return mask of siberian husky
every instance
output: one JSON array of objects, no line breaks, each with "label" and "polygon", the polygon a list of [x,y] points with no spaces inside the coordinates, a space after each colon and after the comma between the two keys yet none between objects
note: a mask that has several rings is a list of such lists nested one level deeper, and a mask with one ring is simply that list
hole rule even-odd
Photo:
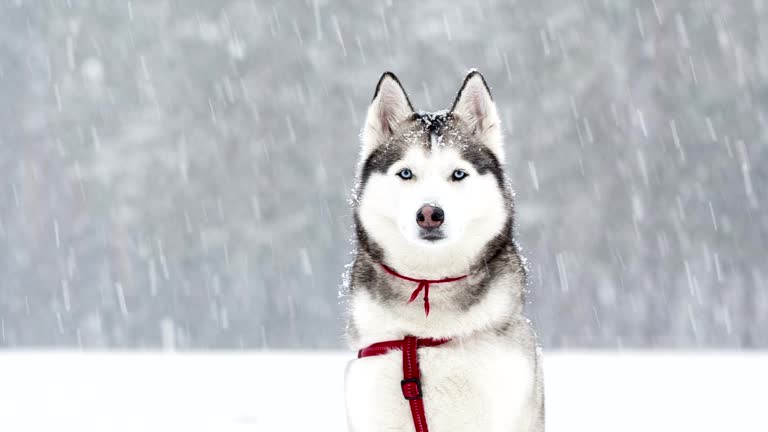
[{"label": "siberian husky", "polygon": [[[362,145],[353,202],[356,243],[355,259],[348,272],[346,302],[349,307],[347,341],[355,351],[379,342],[403,340],[407,335],[441,341],[442,345],[417,349],[421,377],[419,395],[430,430],[439,432],[464,431],[544,431],[544,398],[541,360],[533,329],[523,313],[526,270],[513,236],[513,194],[504,171],[505,156],[499,115],[485,80],[478,71],[471,71],[465,78],[450,111],[416,113],[398,79],[391,72],[384,73],[378,83],[361,134]],[[402,385],[404,362],[400,348],[379,355],[351,360],[346,371],[346,409],[351,432],[389,432],[418,430]]]}]

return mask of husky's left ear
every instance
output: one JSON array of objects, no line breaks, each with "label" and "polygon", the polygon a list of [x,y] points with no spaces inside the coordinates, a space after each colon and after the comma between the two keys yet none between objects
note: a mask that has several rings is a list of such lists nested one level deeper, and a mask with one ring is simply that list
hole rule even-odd
[{"label": "husky's left ear", "polygon": [[489,89],[482,75],[477,70],[472,70],[466,77],[450,111],[464,121],[478,138],[495,153],[503,164],[504,158],[504,152],[502,139],[500,119]]},{"label": "husky's left ear", "polygon": [[394,132],[399,124],[412,116],[414,111],[408,98],[397,77],[392,72],[385,72],[381,77],[377,85],[373,99],[369,107],[365,124],[362,133],[362,158],[366,158],[376,147],[386,141]]}]

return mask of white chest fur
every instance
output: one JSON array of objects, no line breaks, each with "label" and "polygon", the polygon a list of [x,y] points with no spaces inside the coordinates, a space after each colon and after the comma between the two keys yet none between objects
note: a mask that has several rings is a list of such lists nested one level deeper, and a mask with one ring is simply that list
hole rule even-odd
[{"label": "white chest fur", "polygon": [[[422,348],[418,350],[426,415],[430,430],[442,432],[460,432],[473,431],[498,432],[527,431],[532,414],[527,405],[534,383],[534,366],[525,354],[502,338],[490,336],[483,339],[455,340],[438,347]],[[400,384],[402,377],[402,353],[397,349],[383,355],[353,360],[349,363],[346,373],[346,401],[350,432],[380,432],[414,431],[409,405],[402,395]]]}]

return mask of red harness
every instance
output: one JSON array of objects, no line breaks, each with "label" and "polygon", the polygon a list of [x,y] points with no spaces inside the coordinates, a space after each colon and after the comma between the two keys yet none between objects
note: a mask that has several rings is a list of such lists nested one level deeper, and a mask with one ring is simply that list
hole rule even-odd
[{"label": "red harness", "polygon": [[[409,402],[413,420],[416,432],[428,432],[428,428],[424,408],[417,349],[424,347],[435,347],[450,341],[450,339],[417,338],[413,336],[407,336],[402,340],[386,341],[373,344],[359,351],[358,358],[381,355],[395,349],[401,349],[403,357],[403,378],[401,382],[401,388],[403,395]],[[453,282],[466,278],[467,275],[436,280],[420,279],[411,278],[400,274],[388,266],[381,264],[382,268],[388,273],[399,278],[419,284],[410,297],[408,303],[413,302],[424,289],[424,304],[425,314],[429,316],[429,292],[430,284],[437,283]]]},{"label": "red harness", "polygon": [[424,408],[417,349],[424,347],[435,347],[450,341],[450,339],[417,338],[413,336],[407,336],[402,340],[379,342],[358,351],[358,358],[381,355],[386,353],[393,349],[401,349],[403,357],[403,378],[401,382],[401,389],[404,397],[409,403],[416,432],[428,432],[428,428]]}]

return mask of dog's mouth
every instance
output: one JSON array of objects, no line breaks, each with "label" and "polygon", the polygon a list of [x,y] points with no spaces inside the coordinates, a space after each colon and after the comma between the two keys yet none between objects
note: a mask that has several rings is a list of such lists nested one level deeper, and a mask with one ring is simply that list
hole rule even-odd
[{"label": "dog's mouth", "polygon": [[446,238],[444,233],[439,229],[422,229],[419,233],[419,239],[426,240],[430,242],[435,242]]}]

